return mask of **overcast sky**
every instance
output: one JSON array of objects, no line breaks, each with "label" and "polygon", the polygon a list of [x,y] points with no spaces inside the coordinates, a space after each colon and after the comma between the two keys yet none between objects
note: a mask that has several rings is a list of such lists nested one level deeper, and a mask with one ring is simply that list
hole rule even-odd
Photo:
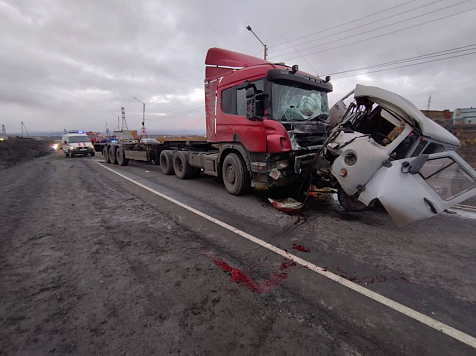
[{"label": "overcast sky", "polygon": [[99,0],[0,0],[0,84],[1,124],[5,124],[8,134],[19,133],[21,120],[31,132],[48,132],[66,129],[105,130],[106,120],[110,129],[116,125],[121,106],[125,107],[129,129],[140,129],[143,105],[132,96],[146,102],[146,126],[149,132],[170,133],[180,131],[205,132],[203,97],[204,60],[209,47],[219,47],[262,57],[262,44],[245,28],[248,24],[269,47],[269,60],[299,65],[302,70],[322,75],[396,61],[447,50],[461,48],[444,56],[434,54],[423,61],[437,60],[453,56],[460,57],[411,66],[422,61],[405,61],[392,66],[407,66],[390,71],[387,65],[333,75],[334,92],[330,96],[331,105],[358,83],[378,86],[402,95],[422,109],[426,109],[428,97],[432,95],[431,108],[437,110],[476,106],[476,53],[476,47],[462,47],[476,44],[476,0],[385,0],[333,0],[281,1],[221,0],[217,1]]}]

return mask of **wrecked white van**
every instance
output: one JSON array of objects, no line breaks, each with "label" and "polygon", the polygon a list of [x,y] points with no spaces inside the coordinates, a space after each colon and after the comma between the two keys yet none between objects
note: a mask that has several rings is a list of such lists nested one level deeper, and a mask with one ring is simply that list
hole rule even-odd
[{"label": "wrecked white van", "polygon": [[398,225],[402,226],[435,215],[456,204],[476,195],[476,172],[454,151],[460,144],[457,138],[438,124],[423,115],[414,104],[394,93],[375,87],[357,85],[355,89],[336,104],[330,111],[330,119],[331,131],[322,152],[322,156],[328,164],[327,168],[317,165],[317,171],[319,178],[337,179],[339,188],[339,201],[347,210],[362,210],[378,199]]}]

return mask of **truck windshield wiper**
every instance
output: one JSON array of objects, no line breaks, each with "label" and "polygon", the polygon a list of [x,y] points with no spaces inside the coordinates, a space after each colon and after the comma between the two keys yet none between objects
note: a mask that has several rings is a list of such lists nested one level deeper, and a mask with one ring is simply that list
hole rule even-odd
[{"label": "truck windshield wiper", "polygon": [[310,118],[309,121],[317,120],[322,122],[326,122],[326,121],[329,116],[328,114],[321,114]]}]

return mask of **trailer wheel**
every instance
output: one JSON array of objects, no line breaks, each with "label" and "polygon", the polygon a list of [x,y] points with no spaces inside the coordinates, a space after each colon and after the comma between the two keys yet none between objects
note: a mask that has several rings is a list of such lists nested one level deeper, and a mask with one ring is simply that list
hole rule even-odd
[{"label": "trailer wheel", "polygon": [[115,146],[111,146],[109,149],[109,159],[110,163],[115,164],[117,164],[116,155],[115,153],[116,149],[115,151]]},{"label": "trailer wheel", "polygon": [[192,177],[193,173],[193,167],[189,164],[188,160],[188,156],[187,152],[177,151],[173,157],[173,166],[175,174],[179,179],[188,179]]},{"label": "trailer wheel", "polygon": [[229,153],[225,158],[222,167],[222,175],[224,184],[228,192],[233,195],[241,195],[247,192],[250,186],[250,179],[248,173],[245,168],[244,162],[242,160],[238,155],[234,153]]},{"label": "trailer wheel", "polygon": [[338,200],[340,204],[345,210],[353,212],[361,212],[370,209],[370,206],[366,206],[365,204],[361,202],[354,196],[350,196],[340,187],[339,186],[337,196],[338,194]]},{"label": "trailer wheel", "polygon": [[163,150],[160,154],[160,168],[163,174],[167,175],[171,175],[174,174],[173,155],[172,151],[168,150]]},{"label": "trailer wheel", "polygon": [[105,163],[109,163],[109,151],[107,146],[104,146],[102,152],[102,153]]},{"label": "trailer wheel", "polygon": [[125,155],[123,150],[120,146],[116,151],[116,159],[117,163],[121,166],[127,166],[129,162],[129,159],[125,158]]}]

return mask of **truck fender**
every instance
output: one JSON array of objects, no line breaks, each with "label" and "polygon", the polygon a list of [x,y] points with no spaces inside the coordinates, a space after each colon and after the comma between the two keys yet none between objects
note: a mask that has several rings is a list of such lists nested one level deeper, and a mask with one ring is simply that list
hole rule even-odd
[{"label": "truck fender", "polygon": [[221,168],[223,161],[227,154],[232,152],[239,153],[245,163],[248,172],[251,174],[251,163],[249,151],[240,143],[228,143],[224,144],[220,144],[219,147],[218,163],[219,167],[218,172],[221,177]]}]

